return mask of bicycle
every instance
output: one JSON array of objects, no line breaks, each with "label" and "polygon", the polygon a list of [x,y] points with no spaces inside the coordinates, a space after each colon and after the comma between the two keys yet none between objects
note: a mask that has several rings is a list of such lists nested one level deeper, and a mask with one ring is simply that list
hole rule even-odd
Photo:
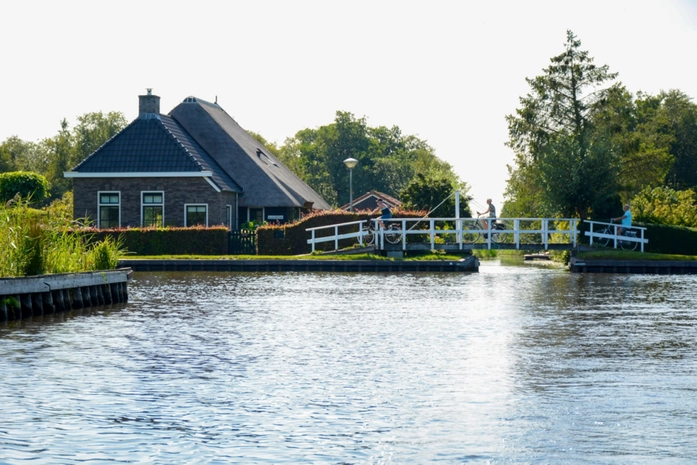
[{"label": "bicycle", "polygon": [[[400,242],[402,237],[401,228],[400,224],[393,222],[385,221],[386,225],[384,235],[387,242],[392,244],[396,244]],[[375,228],[375,222],[370,221],[362,226],[363,245],[373,245],[378,234]]]},{"label": "bicycle", "polygon": [[[462,235],[462,239],[464,243],[473,243],[478,241],[482,237],[487,241],[489,232],[488,229],[485,229],[482,223],[481,217],[479,217],[473,222],[466,222],[464,225],[465,230]],[[505,242],[508,238],[508,233],[498,231],[505,230],[505,225],[501,222],[495,220],[490,223],[493,230],[491,233],[491,241],[495,243],[500,243]]]},{"label": "bicycle", "polygon": [[[638,245],[638,242],[632,241],[628,241],[618,238],[618,243],[619,247],[623,250],[632,251],[636,249]],[[610,224],[600,231],[600,234],[608,235],[613,236],[616,234],[616,227],[612,224],[614,220],[610,219]],[[597,240],[598,244],[603,247],[607,247],[613,240],[608,237],[602,237]],[[636,231],[632,231],[625,228],[621,236],[631,237],[636,238]]]}]

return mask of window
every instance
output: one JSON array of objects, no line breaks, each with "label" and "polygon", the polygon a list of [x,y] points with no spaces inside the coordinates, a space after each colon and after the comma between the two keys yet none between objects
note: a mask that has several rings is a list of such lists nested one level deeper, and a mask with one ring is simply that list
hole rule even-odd
[{"label": "window", "polygon": [[163,202],[164,194],[161,192],[142,192],[142,227],[162,227],[164,224],[164,200]]},{"label": "window", "polygon": [[232,228],[232,206],[230,205],[226,205],[226,212],[225,223],[229,230],[230,229]]},{"label": "window", "polygon": [[262,208],[249,208],[248,221],[253,222],[256,224],[262,224],[264,221],[264,209]]},{"label": "window", "polygon": [[98,199],[99,203],[98,208],[98,226],[100,229],[111,228],[118,228],[120,225],[120,192],[98,192]]},{"label": "window", "polygon": [[185,205],[186,226],[194,226],[198,225],[207,226],[207,205]]}]

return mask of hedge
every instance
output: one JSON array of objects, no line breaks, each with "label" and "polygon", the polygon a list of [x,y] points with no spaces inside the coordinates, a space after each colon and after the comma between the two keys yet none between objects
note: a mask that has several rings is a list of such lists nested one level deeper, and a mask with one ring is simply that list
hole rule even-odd
[{"label": "hedge", "polygon": [[81,233],[90,234],[93,240],[99,241],[109,236],[122,241],[122,248],[128,252],[138,255],[224,255],[228,254],[228,229],[222,225],[213,227],[191,227],[187,228],[179,227],[153,228],[103,229],[84,228]]},{"label": "hedge", "polygon": [[[356,221],[361,221],[378,217],[370,211],[348,212],[340,210],[314,212],[293,223],[281,224],[267,224],[257,228],[257,253],[261,255],[299,255],[312,253],[312,246],[306,242],[311,236],[307,229]],[[394,210],[392,215],[396,218],[421,218],[425,216],[425,212],[417,211]],[[326,251],[335,249],[335,242],[330,241],[315,245],[315,250]],[[357,244],[357,239],[344,239],[339,242],[339,248],[347,248]],[[334,236],[334,231],[333,227],[315,232],[317,237]],[[344,227],[338,231],[341,233],[358,232],[358,225]]]}]

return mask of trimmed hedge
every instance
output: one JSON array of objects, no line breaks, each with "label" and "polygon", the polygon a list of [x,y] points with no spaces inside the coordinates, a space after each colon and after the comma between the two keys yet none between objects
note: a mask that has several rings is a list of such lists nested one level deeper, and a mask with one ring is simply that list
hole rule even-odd
[{"label": "trimmed hedge", "polygon": [[100,241],[108,237],[122,241],[122,248],[128,252],[138,255],[224,255],[228,254],[228,229],[223,226],[182,228],[178,227],[156,228],[101,229],[86,228],[80,232],[92,235],[92,240]]},{"label": "trimmed hedge", "polygon": [[[257,228],[257,253],[261,255],[298,255],[311,253],[312,247],[306,242],[311,236],[306,229],[369,219],[378,217],[370,211],[348,212],[340,210],[314,212],[306,216],[297,222],[284,224],[267,224]],[[393,210],[394,218],[422,218],[426,212],[414,211]],[[335,242],[330,241],[314,245],[316,251],[327,251],[335,249]],[[357,244],[356,239],[344,239],[339,242],[339,248],[347,248]],[[328,228],[316,232],[316,237],[334,236],[334,228]],[[358,225],[345,226],[337,232],[341,233],[357,232]]]},{"label": "trimmed hedge", "polygon": [[673,226],[654,224],[637,224],[640,226],[646,227],[645,236],[649,241],[644,250],[648,252],[667,254],[697,255],[697,229],[677,226]]}]

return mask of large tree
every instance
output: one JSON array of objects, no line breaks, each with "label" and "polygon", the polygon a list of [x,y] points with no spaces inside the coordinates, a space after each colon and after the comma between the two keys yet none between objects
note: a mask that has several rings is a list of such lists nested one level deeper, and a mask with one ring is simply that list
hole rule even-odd
[{"label": "large tree", "polygon": [[688,96],[677,90],[672,90],[668,92],[663,92],[658,96],[661,100],[661,113],[664,118],[672,136],[670,147],[670,152],[675,160],[666,178],[666,184],[672,188],[678,190],[690,189],[697,190],[697,107]]},{"label": "large tree", "polygon": [[460,182],[449,164],[439,159],[425,141],[411,135],[403,135],[399,127],[369,127],[365,118],[357,118],[351,113],[338,111],[333,123],[314,129],[302,129],[278,149],[278,158],[331,204],[337,206],[349,203],[349,172],[343,162],[348,158],[355,158],[359,162],[353,170],[353,191],[357,196],[374,189],[396,197],[414,178],[417,172],[433,178],[444,178],[455,184]]},{"label": "large tree", "polygon": [[[580,50],[581,42],[568,30],[564,53],[553,58],[541,76],[526,79],[531,89],[528,95],[520,99],[520,106],[515,115],[508,115],[509,140],[508,144],[515,152],[515,166],[510,169],[511,178],[507,187],[507,201],[512,203],[509,211],[521,215],[556,215],[586,218],[591,212],[601,209],[615,199],[618,190],[619,154],[606,131],[598,130],[593,121],[594,114],[603,110],[617,74],[610,72],[608,66],[595,66],[588,52]],[[521,211],[525,206],[533,206],[537,211]]]}]

